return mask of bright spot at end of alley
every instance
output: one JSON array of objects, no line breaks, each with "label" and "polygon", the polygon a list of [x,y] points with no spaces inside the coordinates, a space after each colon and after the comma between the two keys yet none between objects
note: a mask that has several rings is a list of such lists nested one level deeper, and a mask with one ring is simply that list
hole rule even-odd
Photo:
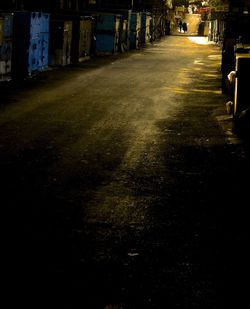
[{"label": "bright spot at end of alley", "polygon": [[210,40],[209,42],[207,37],[195,36],[191,36],[189,37],[188,37],[190,41],[191,41],[197,44],[202,45],[212,44],[212,43]]}]

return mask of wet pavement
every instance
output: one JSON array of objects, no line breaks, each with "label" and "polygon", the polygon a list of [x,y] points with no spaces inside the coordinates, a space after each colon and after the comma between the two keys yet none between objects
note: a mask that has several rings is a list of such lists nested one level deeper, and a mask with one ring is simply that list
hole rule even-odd
[{"label": "wet pavement", "polygon": [[249,136],[236,134],[233,129],[233,119],[227,114],[225,104],[228,98],[220,92],[220,48],[200,37],[168,36],[143,49],[126,54],[96,59],[78,65],[49,70],[28,81],[1,87],[0,101],[0,151],[2,208],[8,212],[4,219],[6,225],[7,289],[9,293],[9,308],[13,308],[12,302],[35,308],[96,308],[100,309],[145,308],[191,309],[226,308],[230,304],[239,309],[247,299],[249,264],[248,244],[249,240],[248,200],[249,182]]}]

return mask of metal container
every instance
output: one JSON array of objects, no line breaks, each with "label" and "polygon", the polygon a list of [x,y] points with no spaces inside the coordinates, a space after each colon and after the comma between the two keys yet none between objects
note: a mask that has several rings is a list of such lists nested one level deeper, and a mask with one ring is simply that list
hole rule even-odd
[{"label": "metal container", "polygon": [[51,20],[50,36],[51,34],[49,53],[50,59],[49,61],[50,65],[56,65],[63,66],[68,65],[72,63],[71,58],[71,54],[72,34],[72,30],[73,22],[68,20],[67,21],[61,20]]},{"label": "metal container", "polygon": [[239,53],[235,55],[236,60],[235,69],[236,73],[235,84],[234,103],[234,107],[233,114],[236,115],[240,113],[248,108],[250,108],[249,95],[249,86],[250,64],[250,54],[245,53]]},{"label": "metal container", "polygon": [[14,78],[23,78],[27,76],[31,76],[36,73],[47,69],[49,64],[48,61],[48,50],[47,46],[49,43],[49,14],[41,12],[18,11],[14,12],[13,29],[13,75]]},{"label": "metal container", "polygon": [[117,13],[121,15],[121,25],[120,30],[119,45],[120,49],[119,51],[123,52],[129,50],[130,48],[130,22],[132,10],[118,10]]},{"label": "metal container", "polygon": [[130,49],[130,22],[132,10],[120,9],[114,9],[112,12],[112,13],[120,15],[121,20],[120,22],[120,26],[119,43],[118,41],[119,47],[119,51],[122,52],[126,51]]},{"label": "metal container", "polygon": [[141,35],[140,42],[143,44],[145,44],[149,42],[150,40],[150,24],[151,16],[150,14],[146,12],[142,12],[141,15],[141,29],[140,33]]},{"label": "metal container", "polygon": [[12,54],[12,47],[13,25],[13,15],[9,13],[1,13],[0,16],[0,80],[2,81],[11,79]]},{"label": "metal container", "polygon": [[140,40],[141,21],[140,13],[131,13],[130,26],[130,47],[131,49],[135,49],[139,48]]},{"label": "metal container", "polygon": [[121,28],[121,22],[122,20],[121,15],[113,14],[101,14],[97,17],[96,26],[96,47],[95,45],[96,50],[96,54],[110,54],[118,52],[120,48],[119,44],[120,40]]},{"label": "metal container", "polygon": [[80,62],[84,60],[86,57],[90,56],[91,52],[92,45],[93,29],[93,19],[91,18],[85,18],[81,20],[80,21],[79,29],[80,27],[79,41],[79,60]]}]

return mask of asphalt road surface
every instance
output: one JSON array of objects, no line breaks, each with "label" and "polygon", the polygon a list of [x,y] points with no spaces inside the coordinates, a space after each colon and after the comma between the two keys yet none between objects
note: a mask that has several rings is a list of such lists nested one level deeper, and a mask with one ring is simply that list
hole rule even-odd
[{"label": "asphalt road surface", "polygon": [[226,112],[225,104],[228,98],[220,92],[220,48],[200,37],[168,36],[143,49],[116,56],[94,59],[76,66],[55,68],[22,83],[1,86],[0,103],[0,133],[1,203],[4,214],[6,248],[2,251],[8,262],[5,266],[8,275],[5,284],[10,295],[7,308],[14,308],[12,302],[35,308],[133,309],[143,308],[176,309],[204,309],[227,308],[229,303],[238,309],[247,298],[249,266],[249,220],[247,214],[249,203],[249,138],[237,135],[233,130],[232,118]]}]

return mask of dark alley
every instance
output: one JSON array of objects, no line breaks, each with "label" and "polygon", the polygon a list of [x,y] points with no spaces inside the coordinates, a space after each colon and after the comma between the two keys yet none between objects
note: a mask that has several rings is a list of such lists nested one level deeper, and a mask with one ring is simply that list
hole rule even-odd
[{"label": "dark alley", "polygon": [[206,37],[167,36],[143,49],[124,54],[92,59],[76,65],[51,69],[21,83],[1,86],[0,101],[0,151],[2,208],[8,210],[6,235],[7,240],[10,281],[15,281],[22,298],[34,308],[135,309],[143,308],[172,309],[204,309],[227,308],[229,303],[237,309],[247,300],[248,286],[243,283],[249,267],[249,255],[247,247],[249,240],[248,197],[250,164],[249,137],[237,135],[233,129],[232,117],[227,114],[225,105],[227,98],[220,90],[221,77],[220,73],[221,51],[215,43],[208,42]]}]

